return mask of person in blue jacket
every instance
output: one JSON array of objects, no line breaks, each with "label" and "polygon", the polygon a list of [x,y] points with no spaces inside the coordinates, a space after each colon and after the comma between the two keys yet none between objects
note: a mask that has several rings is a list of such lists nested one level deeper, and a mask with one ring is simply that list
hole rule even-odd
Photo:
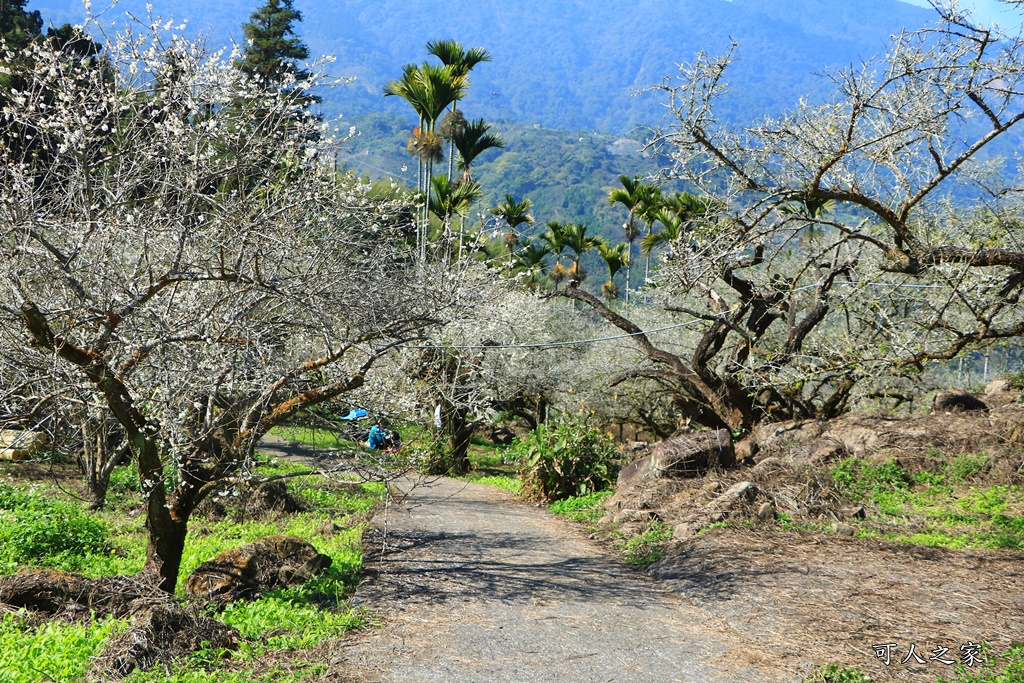
[{"label": "person in blue jacket", "polygon": [[385,431],[375,424],[370,429],[367,439],[367,444],[370,449],[375,450],[379,449],[384,443],[386,435]]}]

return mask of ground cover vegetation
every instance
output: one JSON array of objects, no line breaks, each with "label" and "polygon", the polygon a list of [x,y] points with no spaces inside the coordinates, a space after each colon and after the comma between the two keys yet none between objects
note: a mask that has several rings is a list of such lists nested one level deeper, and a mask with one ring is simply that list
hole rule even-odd
[{"label": "ground cover vegetation", "polygon": [[[302,680],[324,666],[307,652],[312,647],[364,623],[365,616],[346,602],[358,579],[362,561],[362,524],[383,496],[383,484],[340,485],[298,477],[288,481],[291,494],[306,506],[305,512],[284,513],[247,507],[245,496],[231,496],[203,508],[200,528],[189,534],[182,561],[183,576],[219,553],[270,534],[285,533],[308,539],[334,560],[327,573],[298,586],[271,590],[252,601],[234,602],[215,615],[217,619],[238,629],[243,641],[236,652],[201,651],[178,663],[165,662],[150,673],[140,672],[127,679],[138,681],[189,680]],[[0,540],[0,573],[7,574],[42,567],[78,573],[90,577],[132,574],[142,569],[147,536],[137,500],[138,479],[119,475],[129,467],[119,468],[108,506],[101,512],[89,512],[84,500],[68,500],[68,492],[81,496],[86,492],[72,465],[57,465],[53,471],[41,470],[29,478],[20,463],[5,466],[0,491],[0,516],[5,530]],[[112,636],[128,627],[128,620],[113,617],[45,622],[26,612],[5,612],[0,629],[0,642],[4,642],[0,664],[4,681],[79,680]],[[257,470],[270,477],[304,470],[302,465],[264,460]],[[257,661],[271,653],[305,652],[292,661],[283,655],[268,665]],[[178,586],[178,596],[183,598],[184,583]]]}]

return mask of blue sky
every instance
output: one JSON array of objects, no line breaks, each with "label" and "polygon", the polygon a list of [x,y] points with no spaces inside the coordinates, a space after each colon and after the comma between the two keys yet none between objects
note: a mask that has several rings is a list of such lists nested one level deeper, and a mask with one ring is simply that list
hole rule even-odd
[{"label": "blue sky", "polygon": [[[998,0],[961,0],[959,5],[972,9],[978,18],[987,23],[996,23],[1005,28],[1020,27],[1024,20],[1024,11],[1018,8],[1010,8]],[[926,7],[931,6],[927,0],[902,0],[910,4]]]}]

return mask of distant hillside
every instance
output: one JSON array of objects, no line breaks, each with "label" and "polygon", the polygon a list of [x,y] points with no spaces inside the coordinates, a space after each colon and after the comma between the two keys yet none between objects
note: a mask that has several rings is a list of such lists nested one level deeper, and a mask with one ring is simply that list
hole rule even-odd
[{"label": "distant hillside", "polygon": [[[809,75],[828,65],[843,65],[878,53],[889,35],[904,27],[919,27],[934,17],[932,11],[893,0],[636,0],[627,6],[600,0],[518,0],[514,2],[491,0],[353,0],[331,1],[295,0],[305,19],[298,29],[314,54],[335,54],[334,72],[359,78],[353,86],[326,95],[326,113],[352,115],[385,109],[400,111],[400,102],[386,102],[380,95],[382,84],[398,75],[404,63],[423,60],[426,40],[449,37],[490,49],[495,62],[479,66],[466,108],[470,115],[509,119],[567,130],[597,130],[622,134],[637,125],[656,122],[664,110],[651,97],[635,97],[630,89],[650,85],[675,72],[677,63],[690,60],[698,50],[720,54],[734,38],[740,45],[731,98],[723,114],[743,118],[787,109],[802,95],[822,96],[821,84]],[[192,29],[204,32],[215,45],[241,36],[240,26],[260,0],[151,0],[157,14],[189,19]],[[80,0],[31,0],[29,7],[41,10],[46,21],[79,23],[85,15]],[[123,0],[103,17],[112,22],[127,10],[144,17],[146,0]],[[105,0],[93,0],[94,12]]]},{"label": "distant hillside", "polygon": [[[493,126],[506,140],[506,150],[486,152],[473,167],[473,177],[481,183],[485,194],[473,211],[484,211],[502,201],[507,192],[519,199],[529,198],[534,206],[532,213],[539,223],[551,220],[586,222],[597,232],[614,241],[623,239],[620,227],[627,215],[620,206],[609,206],[606,201],[608,190],[619,187],[618,176],[638,174],[645,177],[657,172],[662,161],[641,154],[639,140],[598,133],[573,133],[545,128],[537,124],[525,125],[503,120]],[[406,142],[413,122],[401,116],[388,113],[375,113],[353,118],[360,135],[343,145],[338,161],[340,165],[373,178],[391,176],[415,185],[416,162],[406,151]],[[679,189],[670,184],[668,191]]]}]

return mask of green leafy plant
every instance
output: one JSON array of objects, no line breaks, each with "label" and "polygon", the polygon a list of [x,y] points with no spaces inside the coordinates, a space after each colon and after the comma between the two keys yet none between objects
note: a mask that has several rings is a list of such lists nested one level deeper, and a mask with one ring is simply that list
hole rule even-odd
[{"label": "green leafy plant", "polygon": [[122,467],[115,467],[110,475],[109,482],[109,491],[118,493],[123,492],[138,492],[140,489],[140,483],[137,468],[133,461],[130,465]]},{"label": "green leafy plant", "polygon": [[220,620],[238,629],[243,637],[250,639],[264,639],[267,647],[274,649],[294,649],[310,647],[362,624],[363,616],[355,610],[330,611],[312,603],[302,592],[292,589],[276,590],[259,600],[231,602],[220,616]]},{"label": "green leafy plant", "polygon": [[612,439],[591,423],[588,414],[562,414],[551,425],[540,424],[530,439],[515,442],[509,453],[518,463],[524,494],[528,497],[549,501],[555,501],[603,490],[613,482],[619,468],[619,460]]},{"label": "green leafy plant", "polygon": [[36,683],[40,681],[73,681],[83,679],[92,657],[97,655],[107,640],[124,622],[115,619],[91,620],[82,624],[54,622],[47,622],[35,628],[27,628],[17,613],[0,617],[0,682],[5,683]]},{"label": "green leafy plant", "polygon": [[988,465],[988,457],[984,454],[977,454],[961,453],[949,463],[945,469],[949,476],[950,480],[956,482],[969,480],[980,474]]}]

